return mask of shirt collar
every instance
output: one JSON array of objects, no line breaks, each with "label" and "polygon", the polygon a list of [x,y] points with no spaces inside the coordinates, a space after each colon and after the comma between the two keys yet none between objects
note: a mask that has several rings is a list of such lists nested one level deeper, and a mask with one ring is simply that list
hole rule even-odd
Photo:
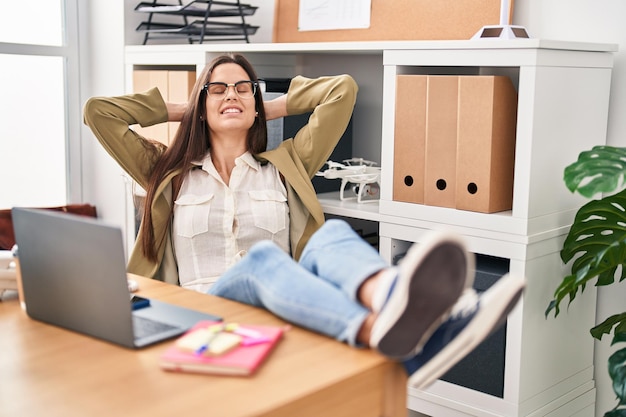
[{"label": "shirt collar", "polygon": [[[256,160],[252,154],[248,151],[236,158],[235,162],[237,166],[241,163],[245,163],[251,168],[258,171],[260,166],[260,162]],[[200,167],[202,167],[203,170],[208,171],[209,166],[213,166],[209,150],[201,160],[197,160],[192,162],[193,165]]]},{"label": "shirt collar", "polygon": [[249,151],[248,151],[236,159],[236,163],[238,163],[238,161],[242,161],[242,162],[247,164],[248,165],[253,169],[258,171],[259,169],[260,164],[253,156]]}]

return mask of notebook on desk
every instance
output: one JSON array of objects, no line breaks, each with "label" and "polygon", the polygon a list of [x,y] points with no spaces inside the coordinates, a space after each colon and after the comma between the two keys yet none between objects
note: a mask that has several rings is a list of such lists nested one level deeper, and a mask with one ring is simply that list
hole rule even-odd
[{"label": "notebook on desk", "polygon": [[222,320],[216,316],[188,309],[151,299],[136,310],[131,304],[131,295],[128,288],[122,233],[118,227],[106,224],[99,220],[65,213],[58,213],[39,209],[13,208],[12,212],[14,232],[16,237],[26,312],[31,318],[130,348],[139,348],[178,336],[202,320]]}]

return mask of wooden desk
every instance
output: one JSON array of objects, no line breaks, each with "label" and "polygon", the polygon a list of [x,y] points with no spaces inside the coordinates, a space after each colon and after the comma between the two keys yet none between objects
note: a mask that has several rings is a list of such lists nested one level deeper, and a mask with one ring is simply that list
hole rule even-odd
[{"label": "wooden desk", "polygon": [[[217,416],[327,417],[406,416],[406,377],[401,366],[386,359],[372,351],[355,349],[329,338],[295,327],[291,328],[256,374],[251,377],[233,377],[171,373],[159,369],[158,356],[172,341],[137,351],[130,350],[30,319],[15,300],[0,302],[0,413],[3,417],[24,416],[68,417],[127,416],[168,417]],[[148,279],[133,276],[141,285],[138,294],[222,316],[227,321],[254,324],[284,325],[285,323],[266,311]]]}]

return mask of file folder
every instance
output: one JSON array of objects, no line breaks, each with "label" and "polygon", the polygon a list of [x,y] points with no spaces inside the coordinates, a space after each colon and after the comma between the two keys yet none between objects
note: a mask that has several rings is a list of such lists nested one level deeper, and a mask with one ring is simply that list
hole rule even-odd
[{"label": "file folder", "polygon": [[394,145],[393,186],[393,200],[397,201],[424,204],[424,172],[425,156],[426,120],[427,75],[397,75],[396,80],[396,91]]},{"label": "file folder", "polygon": [[427,91],[426,130],[425,153],[425,168],[424,201],[426,205],[454,208],[456,197],[457,115],[458,89],[458,76],[428,76]]},{"label": "file folder", "polygon": [[517,93],[510,79],[505,76],[459,76],[459,85],[457,160],[456,181],[456,209],[489,213],[512,209],[516,121],[517,111]]}]

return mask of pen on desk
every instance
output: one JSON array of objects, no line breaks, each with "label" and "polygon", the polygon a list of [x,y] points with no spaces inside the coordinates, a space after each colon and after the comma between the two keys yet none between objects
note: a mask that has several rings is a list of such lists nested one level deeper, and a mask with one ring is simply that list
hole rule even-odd
[{"label": "pen on desk", "polygon": [[209,347],[212,340],[224,329],[224,325],[215,325],[208,328],[207,327],[208,334],[206,339],[204,342],[195,352],[196,355],[202,355]]}]

